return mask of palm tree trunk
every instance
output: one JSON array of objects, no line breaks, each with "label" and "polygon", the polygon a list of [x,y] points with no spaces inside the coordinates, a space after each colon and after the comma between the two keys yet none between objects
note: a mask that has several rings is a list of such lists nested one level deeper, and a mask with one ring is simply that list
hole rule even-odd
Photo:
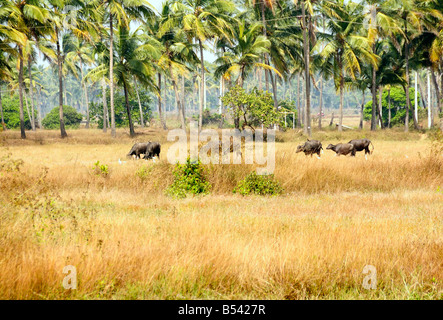
[{"label": "palm tree trunk", "polygon": [[431,99],[430,82],[430,76],[428,71],[426,72],[427,76],[427,91],[428,105],[427,109],[428,117],[428,128],[429,130],[432,126],[432,114]]},{"label": "palm tree trunk", "polygon": [[437,98],[437,104],[439,112],[443,111],[442,110],[441,99],[440,92],[436,76],[433,68],[431,68],[431,75],[435,90],[435,94]]},{"label": "palm tree trunk", "polygon": [[[406,72],[405,77],[406,75],[406,93],[405,91],[406,99],[406,108],[405,127],[405,132],[409,132],[409,114],[410,106],[409,89],[410,85],[409,72],[409,46],[408,39],[405,39],[405,56]],[[414,128],[418,130],[418,125],[417,120],[414,116],[413,118],[414,124]],[[405,22],[405,32],[406,38],[408,33],[406,19]]]},{"label": "palm tree trunk", "polygon": [[301,92],[300,87],[301,83],[300,78],[300,72],[298,72],[297,75],[297,96],[298,100],[297,107],[297,128],[301,128],[301,118],[302,116],[300,110],[301,112]]},{"label": "palm tree trunk", "polygon": [[414,93],[415,98],[414,103],[414,121],[417,121],[418,123],[418,75],[416,70],[415,72],[415,79],[414,84],[415,88]]},{"label": "palm tree trunk", "polygon": [[113,63],[114,65],[113,56],[113,17],[111,13],[110,15],[110,67],[109,73],[110,77],[110,97],[111,119],[111,135],[112,137],[116,137],[115,119],[114,100],[114,88],[113,67]]},{"label": "palm tree trunk", "polygon": [[[375,131],[377,126],[376,124],[376,120],[377,114],[376,115],[377,105],[377,100],[376,93],[377,89],[376,84],[376,68],[373,64],[372,67],[372,81],[371,88],[372,98],[372,102],[371,127],[371,131]],[[376,5],[372,3],[371,10],[371,25],[372,29],[376,30],[377,26],[376,17]],[[376,46],[375,41],[372,45],[372,51],[374,54],[376,50]]]},{"label": "palm tree trunk", "polygon": [[[224,79],[225,78],[221,77],[220,82],[220,115],[221,115],[219,124],[218,128],[219,126],[220,129],[223,128],[224,118],[224,108],[222,100],[222,98],[224,94],[224,85],[225,87]],[[259,81],[260,83],[260,80]]]},{"label": "palm tree trunk", "polygon": [[319,119],[318,126],[321,131],[322,127],[322,114],[323,96],[323,78],[321,75],[320,82],[320,89],[319,106]]},{"label": "palm tree trunk", "polygon": [[387,125],[389,129],[391,126],[391,105],[390,90],[390,86],[388,89],[388,125]]},{"label": "palm tree trunk", "polygon": [[362,130],[363,128],[364,113],[365,97],[365,90],[362,90],[362,98],[360,114],[360,118],[359,129]]},{"label": "palm tree trunk", "polygon": [[164,118],[163,120],[162,109],[162,104],[161,87],[161,74],[159,71],[158,76],[158,86],[159,90],[158,103],[158,109],[160,121],[164,130],[167,130],[166,124]]},{"label": "palm tree trunk", "polygon": [[[405,73],[406,81],[406,86],[404,86],[405,93],[406,99],[406,104],[405,125],[405,132],[409,132],[409,112],[410,108],[409,87],[410,83],[409,78],[409,70],[408,43],[406,38],[405,42],[405,46],[404,51],[405,51],[406,69],[406,75]],[[406,23],[405,21],[405,25],[406,27]],[[407,29],[407,27],[404,28]]]},{"label": "palm tree trunk", "polygon": [[103,111],[103,132],[106,133],[109,125],[108,116],[108,112],[106,94],[106,84],[105,79],[103,76],[102,83],[102,93]]},{"label": "palm tree trunk", "polygon": [[40,130],[42,127],[42,123],[41,106],[41,87],[39,87],[38,94],[36,94],[37,111],[38,113],[37,118],[38,116],[37,122],[38,120],[38,126]]},{"label": "palm tree trunk", "polygon": [[65,84],[63,88],[64,91],[63,92],[64,105],[68,105],[67,98],[67,81],[65,81],[65,77],[62,78],[64,84]]},{"label": "palm tree trunk", "polygon": [[60,124],[61,138],[63,138],[67,137],[67,134],[65,128],[64,122],[63,105],[63,79],[62,68],[61,53],[60,49],[59,36],[58,27],[55,27],[56,36],[57,54],[58,71],[59,81],[59,116]]},{"label": "palm tree trunk", "polygon": [[1,88],[1,84],[0,86],[0,108],[1,120],[1,124],[4,131],[6,131],[6,126],[4,120],[3,107],[2,103]]},{"label": "palm tree trunk", "polygon": [[28,60],[28,70],[29,80],[30,82],[29,89],[31,104],[31,111],[32,111],[30,120],[31,124],[32,131],[35,131],[35,120],[34,109],[35,111],[33,92],[32,76],[31,63],[31,58],[29,55]]},{"label": "palm tree trunk", "polygon": [[134,126],[133,125],[131,113],[128,96],[128,91],[126,85],[126,84],[123,85],[124,89],[125,101],[128,118],[130,131],[130,136],[133,137],[135,136]]},{"label": "palm tree trunk", "polygon": [[201,70],[200,93],[200,97],[199,116],[199,122],[198,127],[199,133],[202,129],[202,118],[203,114],[204,94],[204,86],[205,78],[204,65],[203,46],[201,41],[199,38],[198,43],[199,41],[200,52],[201,66]]},{"label": "palm tree trunk", "polygon": [[304,57],[305,67],[305,92],[306,96],[305,105],[305,117],[306,121],[304,125],[304,133],[311,137],[311,125],[310,104],[310,74],[309,70],[310,64],[310,56],[309,58],[310,51],[309,46],[310,48],[307,32],[307,26],[305,10],[305,1],[302,1],[301,6],[302,6],[303,36]]},{"label": "palm tree trunk", "polygon": [[384,129],[384,125],[382,115],[382,101],[383,87],[381,86],[379,86],[379,102],[377,106],[377,111],[380,124],[381,129]]},{"label": "palm tree trunk", "polygon": [[340,133],[343,129],[342,125],[343,123],[343,107],[344,89],[344,82],[343,69],[340,65],[340,73],[341,71],[340,78],[340,96],[339,115],[339,123],[338,130]]},{"label": "palm tree trunk", "polygon": [[[89,129],[90,118],[89,117],[89,108],[88,103],[89,105],[87,91],[87,87],[85,83],[83,83],[82,87],[83,93],[84,91],[84,96],[86,108],[86,128]],[[83,70],[82,61],[80,58],[80,65],[81,77],[81,81],[82,83],[84,78],[83,75]]]},{"label": "palm tree trunk", "polygon": [[29,121],[31,122],[31,116],[29,108],[28,101],[26,95],[26,93],[24,93],[24,97],[26,108],[26,109],[28,116]]},{"label": "palm tree trunk", "polygon": [[[260,1],[261,3],[261,12],[263,27],[263,36],[266,37],[267,37],[266,21],[265,14],[265,6],[264,1]],[[269,70],[264,70],[265,76],[265,87],[267,92],[269,92],[269,76],[271,75]],[[267,53],[264,53],[264,63],[268,65],[269,65],[269,61]]]},{"label": "palm tree trunk", "polygon": [[185,106],[185,79],[183,74],[181,77],[181,108],[182,116],[185,120],[186,119]]},{"label": "palm tree trunk", "polygon": [[134,79],[135,89],[138,101],[140,116],[140,124],[143,129],[144,127],[144,122],[142,108],[140,99],[139,94],[137,83],[135,79],[134,77]]},{"label": "palm tree trunk", "polygon": [[[172,67],[170,64],[169,69],[171,79],[175,94],[175,98],[178,110],[179,110],[180,119],[181,123],[181,127],[182,129],[186,129],[186,125],[185,120],[181,111],[181,103],[179,95],[178,90],[177,84],[173,75]],[[203,101],[201,100],[200,100],[201,102]],[[202,103],[201,106],[202,108]]]},{"label": "palm tree trunk", "polygon": [[19,56],[20,61],[19,72],[19,90],[20,110],[20,123],[21,137],[22,139],[26,139],[25,128],[24,118],[23,101],[23,52],[21,47],[19,48],[19,52],[20,58]]},{"label": "palm tree trunk", "polygon": [[274,80],[274,78],[271,72],[269,72],[269,74],[273,90],[274,106],[274,107],[277,112],[278,108],[278,104],[277,91],[277,75]]}]

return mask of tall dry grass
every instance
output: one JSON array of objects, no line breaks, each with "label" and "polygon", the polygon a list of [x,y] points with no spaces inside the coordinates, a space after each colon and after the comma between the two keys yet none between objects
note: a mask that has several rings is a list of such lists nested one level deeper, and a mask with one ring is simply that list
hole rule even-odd
[{"label": "tall dry grass", "polygon": [[[443,299],[443,175],[441,154],[431,151],[431,142],[419,135],[408,140],[398,132],[391,140],[378,133],[372,136],[376,149],[367,161],[361,153],[355,158],[335,156],[327,150],[320,160],[295,153],[296,145],[305,139],[288,133],[278,136],[275,177],[282,183],[286,193],[278,197],[244,197],[232,194],[232,188],[255,166],[237,165],[215,165],[206,167],[206,174],[213,187],[211,195],[181,200],[168,198],[162,191],[172,182],[171,166],[164,157],[168,144],[163,132],[149,129],[136,139],[162,141],[162,160],[158,163],[128,160],[124,158],[134,141],[120,131],[116,141],[96,131],[77,130],[70,133],[70,141],[58,139],[57,132],[38,132],[26,142],[15,138],[16,132],[7,132],[0,154],[4,166],[0,174],[0,296],[4,299],[179,299],[184,298],[235,299],[359,299],[364,298],[393,299]],[[63,268],[67,265],[76,265],[79,281],[77,290],[69,291],[62,288]],[[364,265],[374,265],[377,270],[377,290],[367,290],[362,287]],[[94,174],[92,167],[97,160],[109,166],[109,175],[105,177]],[[327,136],[322,143],[338,142],[335,136]],[[135,174],[143,166],[148,174],[144,176]],[[340,137],[344,143],[351,135],[347,132]],[[118,158],[127,163],[119,164]]]}]

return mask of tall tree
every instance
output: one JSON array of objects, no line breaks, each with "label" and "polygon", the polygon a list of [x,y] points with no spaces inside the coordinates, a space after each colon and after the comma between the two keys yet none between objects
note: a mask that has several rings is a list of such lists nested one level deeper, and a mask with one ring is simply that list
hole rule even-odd
[{"label": "tall tree", "polygon": [[[142,22],[143,18],[147,18],[153,16],[153,11],[149,2],[142,0],[106,0],[99,6],[98,10],[108,16],[109,24],[109,76],[111,119],[111,133],[112,137],[116,137],[114,102],[114,24],[116,23],[118,27],[122,26],[128,28],[131,20],[137,20]],[[104,22],[107,19],[103,19]]]},{"label": "tall tree", "polygon": [[200,59],[200,93],[199,116],[199,125],[198,123],[199,132],[202,128],[202,120],[204,103],[205,77],[204,48],[204,44],[207,39],[217,35],[223,35],[229,39],[232,32],[232,28],[229,22],[229,15],[235,8],[234,3],[229,0],[188,0],[183,3],[178,1],[173,3],[172,7],[175,13],[179,14],[183,24],[183,28],[185,32],[192,33],[193,38],[197,41]]},{"label": "tall tree", "polygon": [[320,55],[326,59],[330,59],[333,66],[335,87],[340,91],[339,122],[338,130],[342,132],[343,120],[343,103],[345,84],[345,76],[348,75],[354,80],[357,74],[361,73],[362,66],[366,63],[374,65],[377,64],[377,56],[373,54],[367,37],[358,35],[358,30],[362,24],[363,18],[362,11],[363,5],[351,2],[344,4],[343,0],[338,0],[335,6],[330,6],[333,11],[328,13],[336,18],[329,19],[328,29],[332,33],[323,35],[327,42]]}]

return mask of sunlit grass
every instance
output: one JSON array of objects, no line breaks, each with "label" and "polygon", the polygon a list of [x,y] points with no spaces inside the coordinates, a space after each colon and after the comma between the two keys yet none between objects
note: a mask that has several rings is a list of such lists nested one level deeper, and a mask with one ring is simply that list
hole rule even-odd
[{"label": "sunlit grass", "polygon": [[[117,140],[96,130],[70,130],[68,139],[59,139],[57,131],[29,133],[25,142],[14,132],[4,132],[0,156],[9,155],[4,161],[23,159],[20,171],[1,171],[0,177],[0,297],[6,299],[180,299],[184,298],[231,299],[359,299],[366,298],[389,299],[443,299],[443,156],[430,153],[430,140],[419,134],[405,135],[399,131],[377,132],[345,132],[337,139],[336,132],[314,133],[314,139],[324,135],[323,144],[347,141],[356,136],[370,136],[375,146],[374,154],[365,159],[361,152],[356,158],[337,157],[327,149],[320,159],[295,153],[295,147],[306,139],[295,131],[279,134],[276,145],[276,161],[275,178],[281,182],[284,192],[278,197],[241,196],[231,193],[236,184],[255,168],[250,165],[214,165],[206,167],[206,175],[212,186],[211,195],[180,200],[167,197],[163,191],[172,181],[172,165],[166,161],[167,143],[165,130],[139,129],[143,134],[133,139],[119,129]],[[156,140],[162,143],[161,161],[156,163],[125,158],[135,140]],[[66,264],[76,266],[79,280],[78,289],[71,292],[62,288],[63,268]],[[376,290],[363,289],[364,265],[376,266],[378,284]],[[108,176],[93,174],[96,161],[109,166]],[[142,167],[150,168],[148,177],[135,174]]]}]

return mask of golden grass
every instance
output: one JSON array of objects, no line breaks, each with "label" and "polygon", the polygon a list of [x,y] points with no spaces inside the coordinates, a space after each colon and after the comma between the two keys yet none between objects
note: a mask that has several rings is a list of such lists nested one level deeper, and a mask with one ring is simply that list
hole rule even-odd
[{"label": "golden grass", "polygon": [[[337,138],[335,132],[314,132],[314,138],[324,135],[323,144],[348,141],[355,136],[370,136],[376,148],[367,161],[360,152],[356,158],[336,157],[327,149],[320,159],[295,153],[295,147],[305,138],[293,132],[280,133],[276,145],[276,177],[285,189],[284,195],[276,197],[243,197],[231,194],[233,187],[255,167],[244,165],[215,165],[206,167],[206,174],[213,187],[209,196],[175,200],[164,195],[163,189],[172,182],[171,166],[166,160],[167,143],[165,132],[146,128],[136,139],[131,139],[121,130],[115,140],[97,130],[68,131],[69,139],[60,140],[56,131],[29,133],[26,141],[20,140],[17,132],[4,132],[0,156],[5,162],[20,158],[25,162],[19,171],[0,171],[0,297],[4,299],[194,299],[198,298],[219,299],[443,299],[443,160],[441,155],[430,154],[430,142],[421,134],[405,135],[399,131],[369,133],[345,132]],[[125,156],[135,140],[156,140],[162,142],[161,163],[127,160]],[[62,288],[63,268],[66,264],[76,266],[79,280],[78,289],[71,291]],[[376,290],[363,289],[363,267],[370,264],[376,266],[378,282]],[[92,168],[96,160],[109,165],[110,174],[106,177],[94,175]],[[149,168],[149,176],[143,180],[135,174],[142,165]],[[118,158],[127,163],[118,164]]]}]

